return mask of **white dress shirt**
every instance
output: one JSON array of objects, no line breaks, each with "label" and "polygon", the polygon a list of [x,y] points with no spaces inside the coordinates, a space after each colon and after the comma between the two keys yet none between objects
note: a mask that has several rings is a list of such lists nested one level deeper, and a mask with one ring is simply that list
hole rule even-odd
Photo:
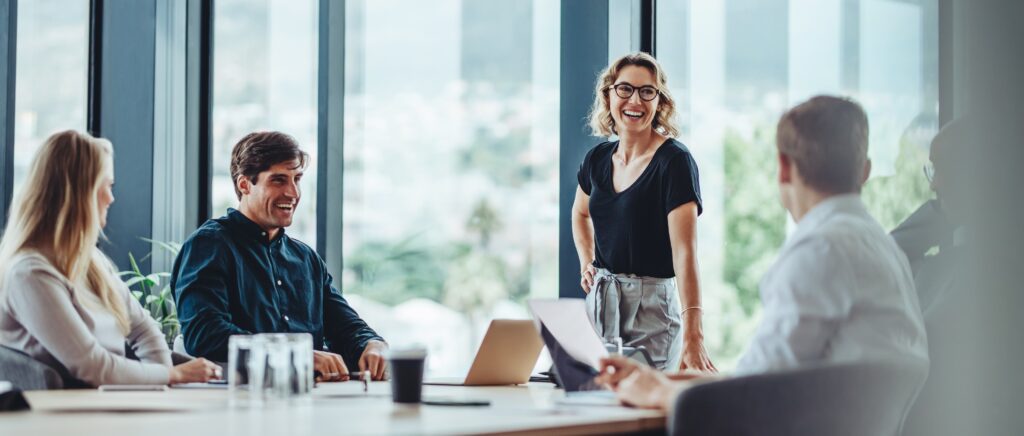
[{"label": "white dress shirt", "polygon": [[783,246],[775,263],[761,281],[762,318],[752,340],[737,366],[737,373],[746,374],[793,368],[811,364],[890,360],[919,362],[927,366],[928,356],[925,328],[908,261],[893,239],[867,211],[857,193],[831,197],[821,202],[806,214]]}]

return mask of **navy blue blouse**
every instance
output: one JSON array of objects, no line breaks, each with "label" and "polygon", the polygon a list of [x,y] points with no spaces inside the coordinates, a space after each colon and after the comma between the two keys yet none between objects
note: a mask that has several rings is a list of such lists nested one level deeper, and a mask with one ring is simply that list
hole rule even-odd
[{"label": "navy blue blouse", "polygon": [[310,247],[286,235],[283,228],[273,240],[268,240],[263,229],[237,210],[229,209],[226,216],[209,220],[196,230],[184,244],[174,264],[170,286],[174,291],[186,349],[191,355],[221,362],[227,361],[228,340],[231,335],[270,332],[304,332],[312,334],[315,348],[340,353],[349,368],[356,368],[358,360],[369,339],[383,339],[362,320],[332,283],[332,278],[320,256]]}]

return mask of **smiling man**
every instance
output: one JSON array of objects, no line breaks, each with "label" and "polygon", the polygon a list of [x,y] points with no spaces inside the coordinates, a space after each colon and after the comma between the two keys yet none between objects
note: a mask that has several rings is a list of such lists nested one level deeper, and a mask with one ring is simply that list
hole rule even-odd
[{"label": "smiling man", "polygon": [[309,246],[288,236],[284,229],[290,226],[301,198],[300,183],[308,158],[291,136],[278,132],[254,132],[243,137],[232,149],[231,173],[239,203],[237,210],[230,208],[225,216],[207,221],[188,238],[175,262],[171,284],[174,291],[186,349],[190,354],[221,362],[226,362],[229,336],[268,332],[311,333],[314,343],[314,366],[323,381],[348,380],[349,368],[370,371],[374,380],[384,379],[386,364],[383,354],[387,347],[382,338],[363,321],[334,286],[323,259]]}]

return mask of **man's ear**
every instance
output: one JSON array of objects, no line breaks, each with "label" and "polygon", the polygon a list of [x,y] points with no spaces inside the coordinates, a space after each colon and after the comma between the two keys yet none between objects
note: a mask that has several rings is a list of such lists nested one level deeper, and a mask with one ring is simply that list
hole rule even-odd
[{"label": "man's ear", "polygon": [[871,160],[867,159],[865,163],[861,181],[861,186],[863,186],[869,178],[872,166]]},{"label": "man's ear", "polygon": [[236,181],[236,185],[239,191],[243,195],[248,195],[251,189],[251,182],[248,177],[243,175],[238,177]]},{"label": "man's ear", "polygon": [[793,175],[792,173],[793,169],[793,164],[789,157],[780,152],[777,153],[779,170],[778,173],[778,182],[781,184],[788,184],[792,183]]}]

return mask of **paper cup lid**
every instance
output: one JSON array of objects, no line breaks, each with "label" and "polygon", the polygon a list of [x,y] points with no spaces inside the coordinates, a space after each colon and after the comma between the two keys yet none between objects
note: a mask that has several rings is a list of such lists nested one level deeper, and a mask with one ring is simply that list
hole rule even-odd
[{"label": "paper cup lid", "polygon": [[427,351],[425,347],[404,347],[389,350],[386,356],[390,359],[426,359]]}]

